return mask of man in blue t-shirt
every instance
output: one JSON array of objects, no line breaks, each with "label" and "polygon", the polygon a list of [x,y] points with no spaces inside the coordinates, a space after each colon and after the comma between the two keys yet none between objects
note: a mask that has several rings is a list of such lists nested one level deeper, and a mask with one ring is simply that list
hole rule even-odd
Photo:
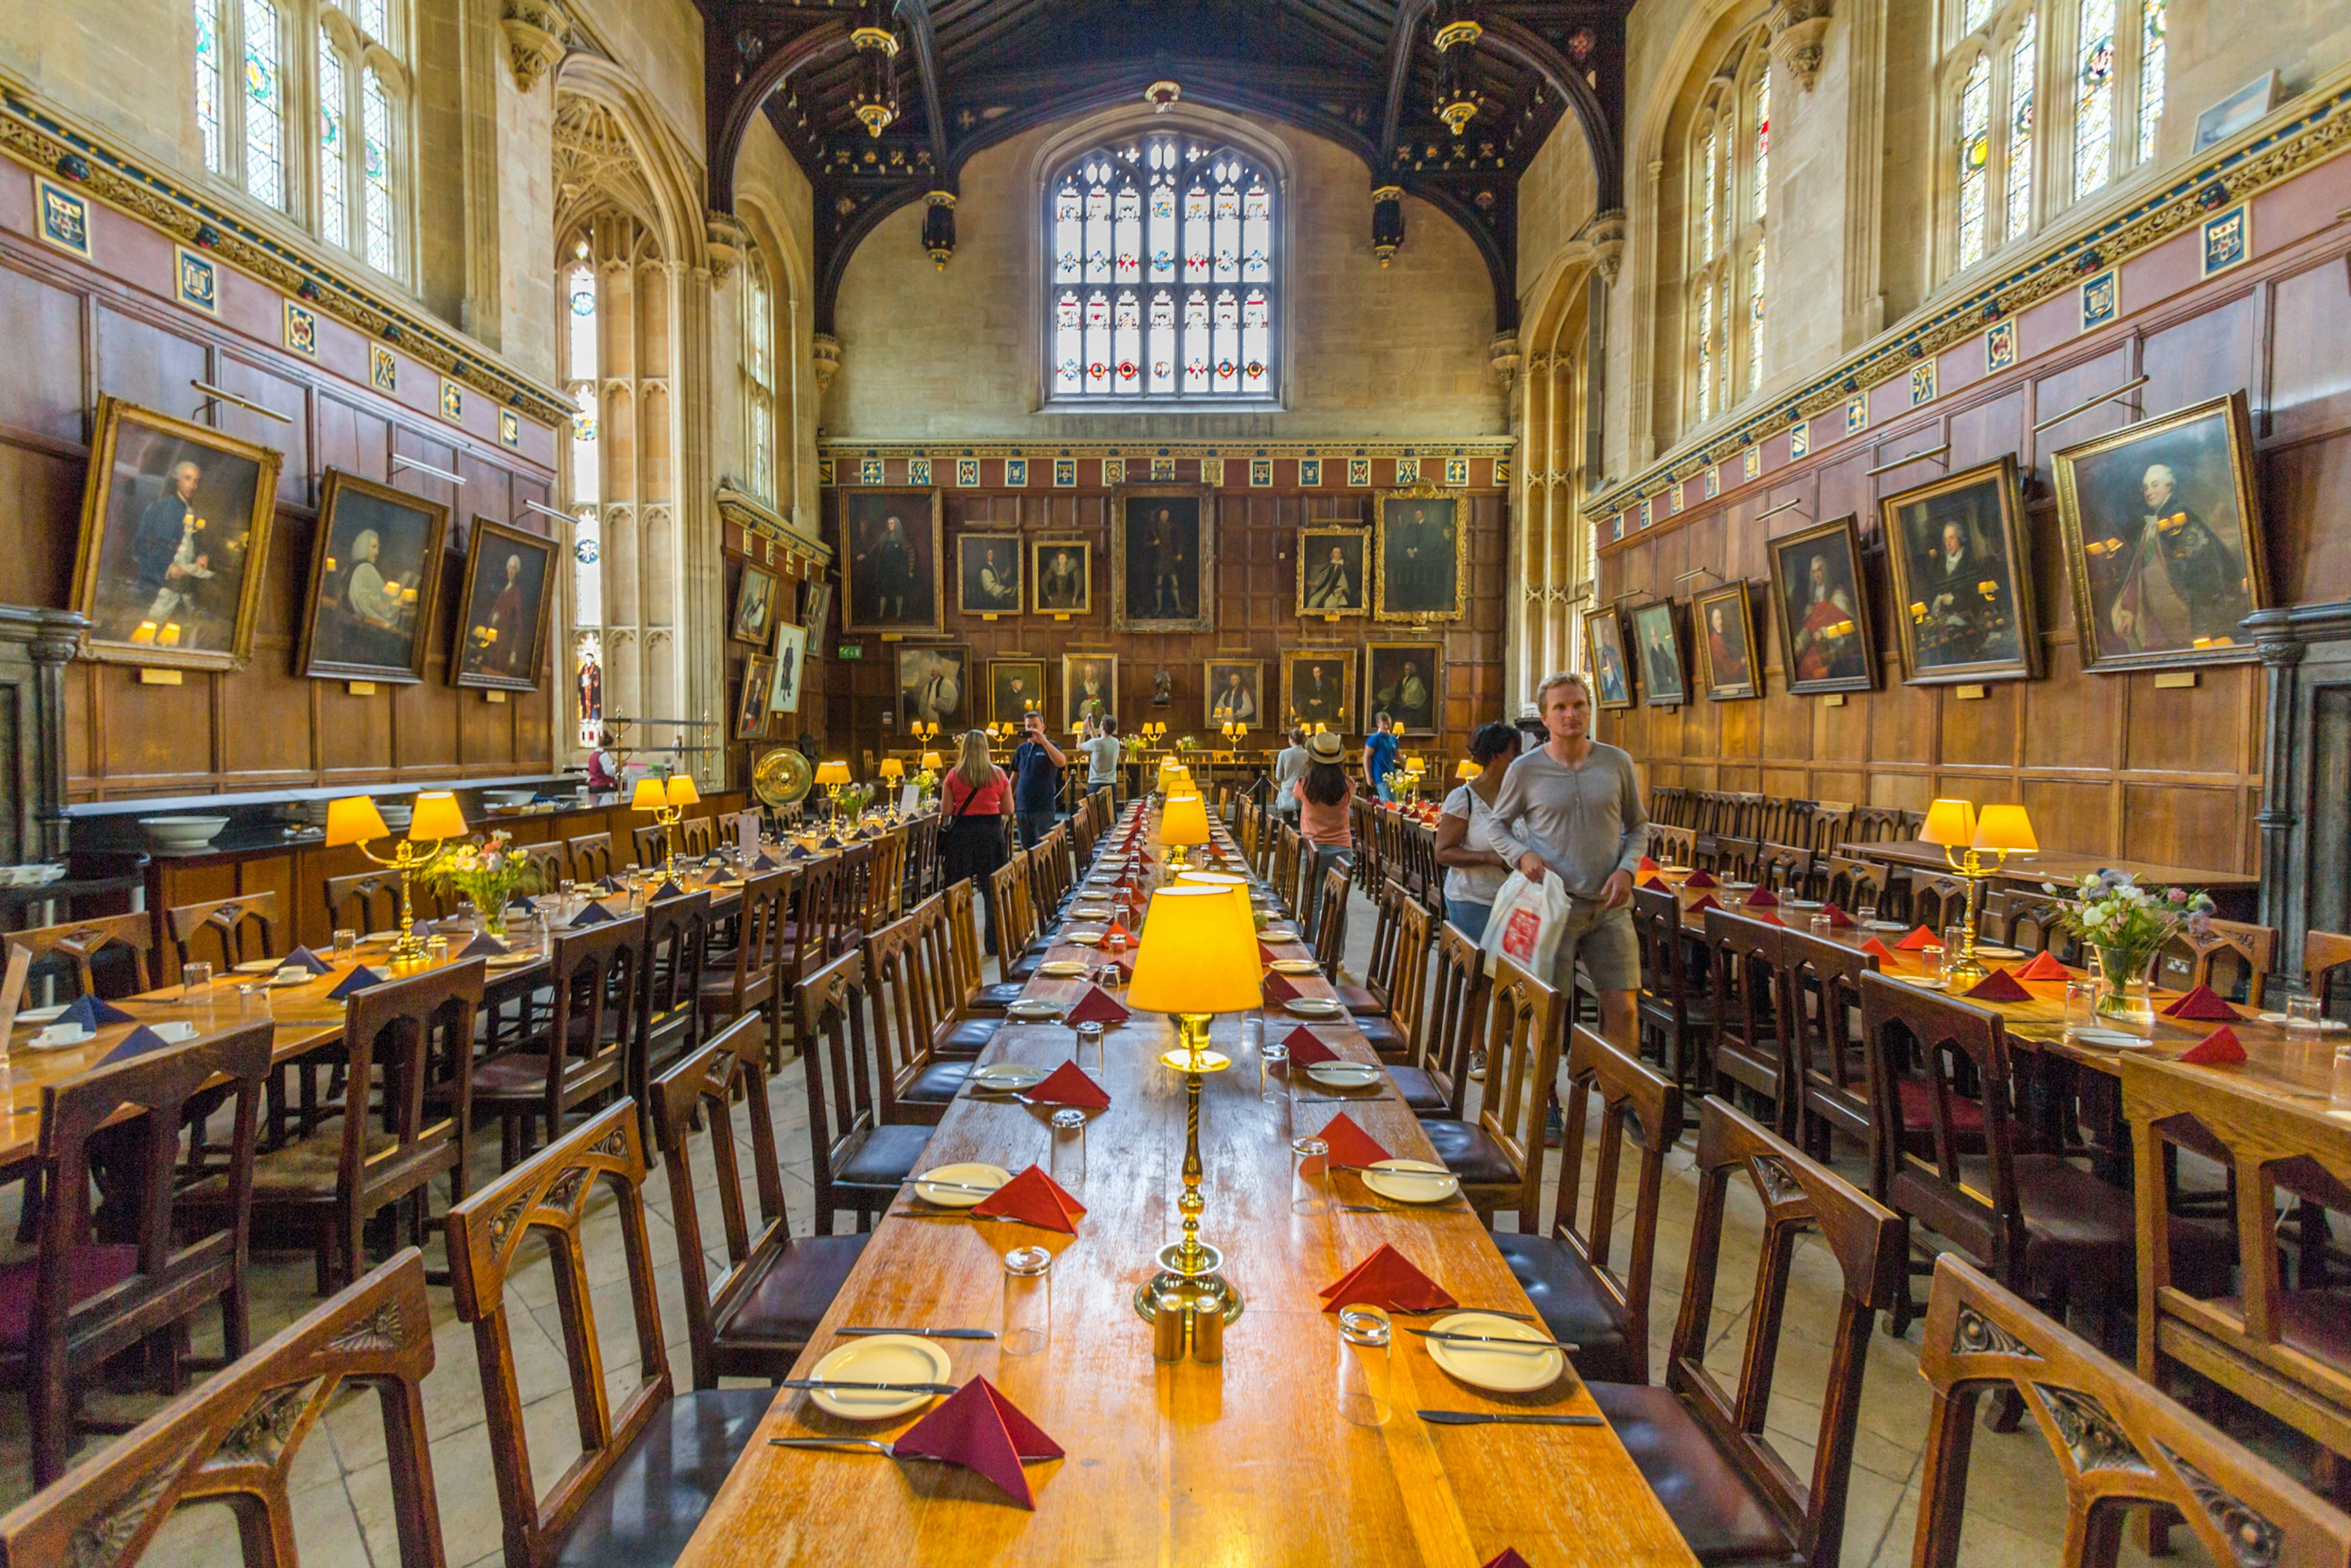
[{"label": "man in blue t-shirt", "polygon": [[1023,847],[1034,847],[1053,828],[1056,819],[1061,770],[1066,758],[1047,734],[1041,714],[1032,710],[1024,716],[1024,737],[1012,757],[1015,783],[1015,810]]},{"label": "man in blue t-shirt", "polygon": [[1401,742],[1386,712],[1375,714],[1364,749],[1364,766],[1366,778],[1372,785],[1377,799],[1384,802],[1392,799],[1389,779],[1397,763]]}]

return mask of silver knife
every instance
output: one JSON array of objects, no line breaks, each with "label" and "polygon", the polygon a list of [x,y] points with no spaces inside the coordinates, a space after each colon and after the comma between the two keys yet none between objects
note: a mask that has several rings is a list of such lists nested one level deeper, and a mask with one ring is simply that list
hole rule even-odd
[{"label": "silver knife", "polygon": [[849,1337],[893,1334],[904,1334],[932,1338],[989,1341],[997,1338],[997,1332],[983,1329],[961,1328],[850,1326],[835,1329],[834,1333]]},{"label": "silver knife", "polygon": [[1580,1352],[1580,1345],[1554,1340],[1529,1340],[1504,1336],[1486,1335],[1405,1325],[1406,1332],[1426,1338],[1450,1343],[1489,1344],[1500,1347],[1540,1351],[1552,1349],[1572,1353]]},{"label": "silver knife", "polygon": [[946,1383],[905,1383],[852,1381],[810,1378],[783,1380],[778,1386],[786,1388],[813,1390],[841,1390],[934,1394],[944,1395],[956,1392],[958,1385]]},{"label": "silver knife", "polygon": [[1560,1415],[1510,1412],[1484,1412],[1422,1409],[1416,1413],[1425,1421],[1437,1425],[1468,1426],[1489,1424],[1516,1424],[1585,1427],[1599,1427],[1605,1424],[1602,1416],[1595,1415]]}]

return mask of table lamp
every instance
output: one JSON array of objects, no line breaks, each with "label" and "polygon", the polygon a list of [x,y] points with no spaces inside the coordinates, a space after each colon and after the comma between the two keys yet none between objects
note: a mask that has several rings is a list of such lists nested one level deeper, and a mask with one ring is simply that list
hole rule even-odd
[{"label": "table lamp", "polygon": [[1263,1004],[1257,938],[1246,895],[1222,887],[1177,884],[1162,887],[1150,897],[1126,1000],[1133,1009],[1169,1013],[1177,1024],[1178,1045],[1162,1055],[1163,1063],[1186,1074],[1187,1138],[1179,1197],[1183,1239],[1158,1249],[1159,1273],[1137,1289],[1136,1311],[1147,1320],[1155,1317],[1161,1295],[1174,1291],[1198,1305],[1218,1306],[1228,1322],[1238,1317],[1243,1305],[1238,1292],[1220,1276],[1221,1254],[1199,1239],[1201,1211],[1200,1095],[1204,1074],[1226,1070],[1230,1059],[1208,1048],[1210,1018],[1215,1014],[1252,1010]]},{"label": "table lamp", "polygon": [[1160,827],[1160,840],[1168,852],[1166,864],[1171,873],[1182,871],[1187,863],[1187,850],[1210,841],[1209,826],[1203,800],[1197,793],[1177,793],[1169,795],[1163,810]]},{"label": "table lamp", "polygon": [[828,821],[833,821],[837,813],[838,802],[832,792],[852,781],[850,768],[846,760],[831,760],[819,763],[813,782],[827,789],[828,794]]},{"label": "table lamp", "polygon": [[1458,762],[1454,776],[1457,781],[1469,781],[1481,776],[1483,769],[1475,762],[1466,758]]},{"label": "table lamp", "polygon": [[434,790],[417,795],[409,831],[390,860],[378,855],[368,847],[369,841],[390,833],[373,799],[361,795],[336,799],[329,803],[324,840],[326,847],[355,846],[367,860],[399,872],[400,931],[390,954],[395,963],[414,961],[424,956],[426,941],[413,929],[413,880],[439,859],[448,840],[465,836],[468,829],[453,792]]},{"label": "table lamp", "polygon": [[674,829],[683,818],[684,808],[699,802],[698,791],[690,774],[677,774],[665,781],[649,777],[640,779],[634,788],[631,803],[632,809],[651,812],[663,830],[664,862],[660,879],[674,884]]},{"label": "table lamp", "polygon": [[[1991,805],[1979,811],[1970,802],[1959,800],[1933,800],[1920,833],[1921,841],[1943,847],[1948,867],[1968,881],[1960,953],[1949,956],[1946,973],[1954,987],[1980,980],[1988,973],[1976,956],[1977,912],[1982,883],[2000,870],[2011,854],[2037,854],[2039,846],[2026,810],[2021,805]],[[1988,853],[1995,857],[1988,867],[1982,858]]]},{"label": "table lamp", "polygon": [[935,751],[924,751],[921,756],[919,765],[922,769],[936,773],[942,770],[943,765],[941,753]]}]

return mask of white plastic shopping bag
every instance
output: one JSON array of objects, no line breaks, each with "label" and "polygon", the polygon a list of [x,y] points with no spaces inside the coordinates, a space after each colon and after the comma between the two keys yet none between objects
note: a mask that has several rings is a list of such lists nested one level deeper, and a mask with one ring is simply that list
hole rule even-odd
[{"label": "white plastic shopping bag", "polygon": [[1481,945],[1492,970],[1491,958],[1500,955],[1548,983],[1556,949],[1571,911],[1572,900],[1559,876],[1547,873],[1539,884],[1529,881],[1523,873],[1514,870],[1504,883],[1493,904]]}]

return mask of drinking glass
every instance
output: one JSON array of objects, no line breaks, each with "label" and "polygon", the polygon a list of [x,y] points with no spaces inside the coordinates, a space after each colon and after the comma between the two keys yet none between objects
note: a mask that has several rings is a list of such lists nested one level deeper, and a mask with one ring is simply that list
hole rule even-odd
[{"label": "drinking glass", "polygon": [[237,986],[239,1017],[241,1020],[251,1022],[272,1017],[269,988],[266,982],[255,982]]},{"label": "drinking glass", "polygon": [[1877,906],[1873,903],[1864,902],[1856,904],[1853,912],[1854,917],[1865,928],[1877,919]]},{"label": "drinking glass", "polygon": [[1964,939],[1964,928],[1956,923],[1946,926],[1941,933],[1941,944],[1943,951],[1953,963],[1965,952]]},{"label": "drinking glass", "polygon": [[1013,1249],[1005,1258],[1003,1319],[1000,1344],[1004,1354],[1017,1356],[1039,1354],[1046,1347],[1050,1329],[1050,1274],[1053,1255],[1041,1246]]},{"label": "drinking glass", "polygon": [[1081,1192],[1085,1184],[1087,1165],[1086,1133],[1087,1118],[1083,1112],[1072,1106],[1056,1111],[1050,1119],[1049,1174],[1052,1180],[1073,1196]]},{"label": "drinking glass", "polygon": [[2337,1046],[2333,1052],[2330,1111],[2336,1115],[2351,1114],[2351,1044]]},{"label": "drinking glass", "polygon": [[1286,1067],[1289,1056],[1287,1047],[1279,1041],[1263,1044],[1259,1051],[1259,1091],[1261,1102],[1287,1105],[1288,1091],[1285,1072],[1279,1071]]},{"label": "drinking glass", "polygon": [[2285,1027],[2290,1030],[2316,1032],[2322,1028],[2321,999],[2315,993],[2299,992],[2289,997],[2285,1003]]},{"label": "drinking glass", "polygon": [[348,961],[355,956],[359,935],[354,929],[336,929],[332,934],[332,949],[338,960]]},{"label": "drinking glass", "polygon": [[1825,937],[1831,935],[1833,927],[1831,918],[1825,914],[1816,912],[1811,915],[1808,924],[1809,934],[1816,937]]},{"label": "drinking glass", "polygon": [[1099,1022],[1084,1022],[1076,1026],[1073,1061],[1083,1070],[1088,1051],[1092,1052],[1094,1071],[1098,1073],[1104,1071],[1104,1046],[1105,1026]]},{"label": "drinking glass", "polygon": [[1244,1016],[1241,1029],[1242,1043],[1245,1050],[1253,1053],[1261,1052],[1264,1042],[1265,1021],[1261,1015],[1253,1012]]},{"label": "drinking glass", "polygon": [[1290,1190],[1290,1209],[1293,1214],[1311,1217],[1328,1215],[1331,1207],[1328,1143],[1320,1137],[1298,1137],[1290,1141],[1292,1181]]},{"label": "drinking glass", "polygon": [[2085,978],[2073,978],[2066,981],[2064,996],[2064,1034],[2069,1040],[2084,1030],[2096,1026],[2095,1004],[2098,988],[2095,981]]},{"label": "drinking glass", "polygon": [[183,996],[193,997],[212,986],[214,977],[214,967],[211,963],[199,961],[183,965]]},{"label": "drinking glass", "polygon": [[1919,950],[1919,959],[1926,974],[1936,978],[1948,978],[1944,964],[1946,948],[1932,944]]},{"label": "drinking glass", "polygon": [[1339,1344],[1335,1387],[1339,1413],[1344,1419],[1357,1426],[1376,1427],[1390,1419],[1390,1319],[1385,1312],[1371,1305],[1346,1305],[1339,1312]]},{"label": "drinking glass", "polygon": [[449,937],[436,933],[428,941],[426,946],[426,959],[429,964],[438,964],[447,959],[451,949]]}]

